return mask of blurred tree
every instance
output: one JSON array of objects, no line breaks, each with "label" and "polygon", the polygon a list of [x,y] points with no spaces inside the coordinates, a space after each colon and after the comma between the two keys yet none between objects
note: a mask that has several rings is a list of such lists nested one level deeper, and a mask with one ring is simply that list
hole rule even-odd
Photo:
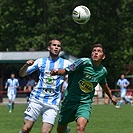
[{"label": "blurred tree", "polygon": [[[105,46],[107,51],[107,55],[106,59],[103,63],[108,69],[109,74],[108,79],[112,87],[115,82],[119,76],[119,74],[125,71],[125,64],[132,63],[133,45],[133,0],[108,0],[103,2],[103,0],[94,1],[92,0],[79,0],[75,1],[57,0],[51,1],[53,0],[29,0],[25,1],[21,0],[18,1],[14,0],[0,0],[0,37],[1,35],[0,44],[0,51],[27,51],[32,50],[41,51],[47,49],[47,42],[51,39],[56,38],[61,40],[63,45],[63,50],[74,55],[78,57],[86,57],[90,56],[91,48],[92,44],[97,43],[101,43]],[[91,17],[88,23],[81,25],[75,23],[72,19],[72,10],[79,5],[84,5],[90,8],[91,13]]]}]

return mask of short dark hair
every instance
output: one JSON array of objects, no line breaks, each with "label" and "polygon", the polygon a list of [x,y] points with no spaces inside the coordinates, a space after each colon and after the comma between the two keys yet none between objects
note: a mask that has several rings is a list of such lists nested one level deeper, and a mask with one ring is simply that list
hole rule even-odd
[{"label": "short dark hair", "polygon": [[101,47],[103,51],[104,54],[106,54],[106,52],[105,48],[102,44],[98,43],[97,43],[93,45],[92,48],[92,49],[96,47]]},{"label": "short dark hair", "polygon": [[[49,46],[53,43],[51,42],[55,40],[59,41],[59,39],[53,39],[48,42],[48,46]],[[60,42],[61,44],[61,41]]]},{"label": "short dark hair", "polygon": [[51,39],[48,43],[48,46],[50,46],[52,42],[52,41]]}]

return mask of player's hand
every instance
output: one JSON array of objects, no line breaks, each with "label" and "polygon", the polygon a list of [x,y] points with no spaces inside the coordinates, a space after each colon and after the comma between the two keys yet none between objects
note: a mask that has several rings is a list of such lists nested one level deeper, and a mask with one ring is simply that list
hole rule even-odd
[{"label": "player's hand", "polygon": [[114,105],[118,104],[117,103],[117,99],[114,97],[113,96],[111,100]]},{"label": "player's hand", "polygon": [[27,66],[31,66],[34,62],[34,60],[28,60],[26,63]]},{"label": "player's hand", "polygon": [[7,89],[7,86],[5,86],[5,89]]},{"label": "player's hand", "polygon": [[53,69],[50,73],[51,76],[57,75],[58,71],[58,70]]}]

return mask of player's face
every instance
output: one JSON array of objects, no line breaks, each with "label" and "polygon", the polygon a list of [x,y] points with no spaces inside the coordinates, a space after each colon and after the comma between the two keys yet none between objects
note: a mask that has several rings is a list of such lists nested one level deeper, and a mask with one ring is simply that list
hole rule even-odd
[{"label": "player's face", "polygon": [[11,78],[14,79],[15,75],[13,74],[11,74]]},{"label": "player's face", "polygon": [[124,79],[126,77],[123,75],[121,75],[121,79]]},{"label": "player's face", "polygon": [[103,49],[100,47],[94,47],[91,54],[91,57],[93,61],[101,61],[105,58],[105,54],[103,53]]},{"label": "player's face", "polygon": [[61,50],[61,42],[57,40],[53,40],[52,42],[51,40],[51,44],[52,45],[48,46],[48,50],[50,51],[50,55],[51,54],[54,56],[58,56]]}]

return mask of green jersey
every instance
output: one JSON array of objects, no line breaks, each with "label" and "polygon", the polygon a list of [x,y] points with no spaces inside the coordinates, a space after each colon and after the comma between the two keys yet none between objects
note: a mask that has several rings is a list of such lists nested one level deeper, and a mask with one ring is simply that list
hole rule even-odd
[{"label": "green jersey", "polygon": [[105,67],[102,64],[99,66],[98,67],[93,65],[92,60],[91,58],[81,58],[77,60],[72,64],[66,68],[66,70],[68,74],[68,85],[67,89],[68,93],[65,99],[71,101],[86,103],[91,103],[92,101],[93,95],[94,97],[95,88],[99,82],[100,85],[102,85],[106,84],[106,79],[107,71]]}]

